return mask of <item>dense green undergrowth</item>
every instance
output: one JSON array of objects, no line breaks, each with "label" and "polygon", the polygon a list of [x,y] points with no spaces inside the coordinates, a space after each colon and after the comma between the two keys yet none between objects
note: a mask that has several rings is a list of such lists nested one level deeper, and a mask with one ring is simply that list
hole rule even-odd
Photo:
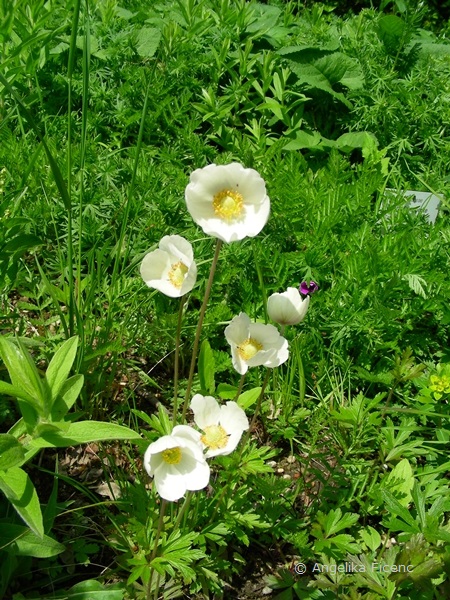
[{"label": "dense green undergrowth", "polygon": [[[172,597],[259,598],[263,586],[250,585],[249,569],[261,570],[275,599],[435,599],[449,597],[450,544],[448,471],[450,372],[450,314],[448,189],[450,45],[442,22],[437,35],[428,28],[436,21],[429,9],[399,0],[339,16],[333,3],[199,1],[139,2],[16,1],[0,7],[0,254],[1,332],[6,340],[17,336],[23,361],[36,365],[35,382],[45,387],[53,355],[66,339],[72,339],[72,384],[70,422],[113,421],[140,434],[135,445],[96,446],[101,476],[108,483],[105,501],[73,472],[54,477],[67,454],[46,450],[39,458],[17,421],[23,409],[7,386],[0,389],[0,422],[7,450],[21,452],[12,435],[27,449],[27,479],[35,481],[44,518],[46,549],[37,551],[40,527],[13,503],[30,531],[6,501],[12,494],[3,484],[0,520],[12,535],[0,534],[0,595],[16,598],[128,598]],[[180,234],[192,243],[199,271],[198,283],[190,294],[181,332],[179,396],[186,390],[193,338],[213,252],[213,241],[191,222],[183,195],[191,171],[211,163],[226,164],[235,161],[257,170],[266,181],[272,216],[259,236],[223,246],[203,328],[204,349],[193,389],[232,401],[239,382],[222,332],[239,311],[265,322],[267,296],[312,279],[320,285],[302,325],[285,333],[291,348],[290,361],[271,374],[254,435],[239,455],[219,458],[208,492],[197,492],[190,507],[169,506],[157,557],[153,553],[160,508],[140,461],[148,444],[171,429],[168,411],[173,397],[173,354],[179,304],[145,287],[138,273],[141,259],[165,235]],[[402,190],[434,192],[442,198],[436,223],[408,205]],[[264,374],[255,368],[246,378],[247,409],[257,402],[253,390],[263,386]],[[8,356],[9,341],[4,341],[0,379],[15,385]],[[155,590],[148,581],[149,563],[161,576]],[[220,489],[233,485],[233,495],[222,497]],[[83,441],[115,438],[84,434]],[[46,572],[37,582],[32,578],[37,568]],[[51,399],[61,408],[58,388]],[[338,570],[347,563],[358,571]]]}]

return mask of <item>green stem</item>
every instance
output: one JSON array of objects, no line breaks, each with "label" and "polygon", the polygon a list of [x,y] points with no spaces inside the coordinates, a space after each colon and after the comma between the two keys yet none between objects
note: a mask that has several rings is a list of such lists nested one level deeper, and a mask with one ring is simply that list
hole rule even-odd
[{"label": "green stem", "polygon": [[[263,397],[270,377],[271,369],[267,368],[265,376],[259,397],[257,403],[253,417],[246,434],[241,442],[236,459],[236,464],[239,463],[244,449],[248,442],[260,410]],[[220,505],[225,495],[228,491],[228,487],[234,472],[234,470],[228,472],[228,477],[224,485],[221,493],[218,499],[217,499],[215,508],[211,517],[210,522],[214,522]]]},{"label": "green stem", "polygon": [[242,375],[239,382],[237,391],[234,401],[237,402],[240,395],[242,391],[243,385],[246,377],[246,373]]},{"label": "green stem", "polygon": [[176,530],[179,526],[183,517],[190,505],[193,496],[193,492],[189,491],[188,491],[185,498],[184,502],[180,510],[176,520],[173,526],[173,530],[176,531]]},{"label": "green stem", "polygon": [[179,352],[180,346],[181,326],[183,313],[184,303],[184,296],[180,297],[180,302],[178,314],[176,334],[175,351],[174,378],[174,391],[173,414],[173,426],[175,426],[176,422],[178,406],[178,391],[179,369]]},{"label": "green stem", "polygon": [[202,306],[200,311],[193,348],[189,375],[182,413],[182,422],[185,421],[189,399],[192,387],[197,355],[202,327],[207,305],[209,298],[220,251],[222,244],[222,240],[217,239],[215,252],[212,264],[210,270],[209,278],[206,287]]},{"label": "green stem", "polygon": [[[164,515],[167,504],[167,500],[162,499],[159,516],[158,523],[153,549],[149,559],[150,571],[149,580],[147,584],[147,589],[146,596],[147,600],[151,600],[151,587],[154,569],[152,569],[151,564],[156,557],[158,545],[161,533],[163,529],[164,523]],[[157,589],[159,586],[157,583]]]},{"label": "green stem", "polygon": [[238,457],[241,458],[243,450],[250,438],[251,433],[254,426],[258,417],[262,402],[263,397],[271,374],[271,369],[267,368],[265,376],[261,390],[254,413],[252,420],[251,420],[249,428],[241,443]]}]

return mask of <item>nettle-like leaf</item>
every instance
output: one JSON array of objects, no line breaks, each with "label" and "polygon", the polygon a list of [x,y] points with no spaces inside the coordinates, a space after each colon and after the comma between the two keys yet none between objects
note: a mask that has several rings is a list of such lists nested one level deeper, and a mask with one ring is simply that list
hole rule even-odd
[{"label": "nettle-like leaf", "polygon": [[158,47],[161,37],[161,31],[158,29],[150,27],[142,27],[138,32],[136,38],[136,48],[139,55],[143,58],[147,59],[153,57]]},{"label": "nettle-like leaf", "polygon": [[340,101],[348,107],[352,107],[350,102],[339,89],[333,87],[338,84],[352,90],[362,88],[364,81],[361,68],[358,62],[354,59],[341,52],[327,52],[317,48],[292,47],[288,53],[286,48],[279,52],[289,60],[289,66],[298,79],[298,84],[324,91]]}]

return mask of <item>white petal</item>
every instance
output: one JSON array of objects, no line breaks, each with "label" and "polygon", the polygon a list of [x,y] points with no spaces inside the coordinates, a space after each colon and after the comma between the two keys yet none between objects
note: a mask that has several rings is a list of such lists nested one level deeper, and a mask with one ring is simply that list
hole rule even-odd
[{"label": "white petal", "polygon": [[165,252],[159,249],[157,249],[145,255],[140,267],[140,272],[143,279],[149,287],[154,287],[150,282],[160,280],[164,274],[168,273],[171,267],[171,263],[169,255]]},{"label": "white petal", "polygon": [[237,372],[241,375],[243,375],[247,372],[248,368],[248,364],[242,358],[237,350],[236,346],[232,345],[231,347],[232,361],[233,366]]},{"label": "white petal", "polygon": [[171,236],[165,236],[160,240],[159,247],[160,249],[165,251],[178,260],[182,260],[187,267],[193,260],[193,251],[191,243],[180,235],[173,235]]},{"label": "white petal", "polygon": [[299,292],[296,288],[289,287],[287,291],[281,294],[277,293],[271,295],[268,300],[267,307],[268,313],[271,319],[276,322],[283,325],[291,325],[299,323],[305,316],[309,305],[310,297],[308,296],[303,300]]},{"label": "white petal", "polygon": [[195,262],[192,262],[187,273],[180,289],[180,295],[183,295],[191,291],[195,285],[197,278],[197,267]]},{"label": "white petal", "polygon": [[274,343],[278,343],[280,336],[278,329],[274,326],[270,324],[256,323],[251,323],[249,327],[249,337],[254,338],[262,344],[264,348]]},{"label": "white petal", "polygon": [[155,474],[154,481],[158,494],[164,499],[170,501],[175,501],[181,498],[185,493],[187,488],[185,478],[182,476],[174,469],[174,465],[169,465],[165,464],[167,468],[158,470]]},{"label": "white petal", "polygon": [[192,444],[197,448],[201,449],[201,445],[200,441],[201,435],[198,431],[187,425],[178,425],[173,428],[171,436],[174,439],[178,442],[178,445],[188,446]]},{"label": "white petal", "polygon": [[194,420],[197,426],[202,430],[211,425],[218,425],[221,413],[221,409],[216,399],[210,396],[205,397],[197,393],[192,399],[191,404],[191,408],[194,413]]},{"label": "white petal", "polygon": [[226,404],[220,407],[220,424],[230,436],[235,432],[242,432],[248,429],[249,425],[249,422],[244,410],[234,401],[228,401]]},{"label": "white petal", "polygon": [[199,460],[196,465],[195,471],[189,474],[189,478],[185,477],[186,488],[191,491],[196,491],[204,488],[208,485],[210,477],[210,470],[209,466],[205,460],[201,462]]},{"label": "white petal", "polygon": [[229,344],[232,345],[233,344],[238,345],[250,337],[249,333],[250,327],[251,322],[249,316],[242,312],[239,315],[234,317],[230,323],[225,329],[225,336]]}]

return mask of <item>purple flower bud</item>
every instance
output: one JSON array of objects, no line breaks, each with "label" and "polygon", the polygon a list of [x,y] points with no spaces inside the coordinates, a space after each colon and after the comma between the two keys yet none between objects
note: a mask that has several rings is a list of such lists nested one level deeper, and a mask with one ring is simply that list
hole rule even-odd
[{"label": "purple flower bud", "polygon": [[300,285],[298,289],[300,293],[306,296],[312,294],[317,291],[319,287],[317,283],[311,280],[309,284],[307,284],[304,280]]}]

